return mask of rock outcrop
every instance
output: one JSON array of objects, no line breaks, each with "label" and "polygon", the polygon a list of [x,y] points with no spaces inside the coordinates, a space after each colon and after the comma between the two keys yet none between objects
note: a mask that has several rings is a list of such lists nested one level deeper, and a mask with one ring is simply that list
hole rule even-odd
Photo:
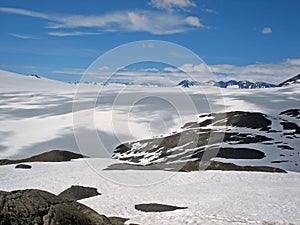
[{"label": "rock outcrop", "polygon": [[58,196],[69,200],[72,200],[76,201],[82,199],[91,197],[99,195],[101,195],[97,190],[96,188],[90,187],[85,187],[76,185],[72,185],[72,186],[59,194]]},{"label": "rock outcrop", "polygon": [[105,225],[124,224],[124,218],[113,218],[114,223],[107,217],[96,212],[83,204],[60,197],[50,193],[49,192],[36,189],[28,189],[26,190],[20,190],[9,192],[0,191],[0,224],[11,225],[26,225],[30,224],[37,225],[55,225],[59,224],[78,225]]},{"label": "rock outcrop", "polygon": [[28,158],[16,160],[12,160],[6,159],[0,160],[0,167],[1,165],[16,164],[20,163],[37,162],[58,162],[69,161],[73,159],[84,158],[86,158],[86,156],[76,153],[68,151],[60,150],[54,150],[47,152],[33,156]]},{"label": "rock outcrop", "polygon": [[[199,120],[194,122],[188,122],[177,131],[164,136],[124,143],[116,147],[113,158],[126,162],[125,165],[118,164],[109,166],[107,169],[142,169],[159,168],[168,170],[187,171],[193,171],[197,168],[202,168],[218,170],[237,170],[275,172],[284,172],[287,170],[300,171],[300,169],[296,160],[300,152],[299,146],[297,141],[300,137],[299,116],[299,109],[290,109],[271,116],[258,112],[253,112],[235,111],[224,113],[212,113],[199,115]],[[178,165],[185,166],[179,169]],[[201,166],[198,165],[200,161]]]}]

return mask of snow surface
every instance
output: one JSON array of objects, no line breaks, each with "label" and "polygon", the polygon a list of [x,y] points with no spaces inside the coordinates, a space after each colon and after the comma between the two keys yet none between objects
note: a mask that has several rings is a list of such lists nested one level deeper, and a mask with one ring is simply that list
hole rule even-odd
[{"label": "snow surface", "polygon": [[[54,149],[65,149],[93,156],[110,157],[114,148],[122,142],[166,134],[177,130],[186,122],[197,121],[197,114],[214,112],[240,110],[262,112],[272,116],[286,109],[299,108],[300,90],[299,84],[289,87],[249,90],[222,89],[215,87],[197,87],[187,90],[180,87],[169,88],[149,87],[125,87],[116,86],[100,87],[96,85],[81,85],[80,87],[42,78],[26,77],[0,70],[0,158],[22,158]],[[33,169],[27,170],[14,169],[15,165],[0,166],[0,190],[12,190],[30,188],[39,188],[57,194],[74,184],[96,187],[102,195],[79,201],[108,216],[121,216],[131,218],[127,223],[152,224],[300,224],[300,174],[291,172],[284,174],[245,172],[202,171],[186,173],[181,173],[162,171],[107,171],[103,169],[119,160],[101,159],[92,158],[60,163],[30,163]],[[161,213],[144,213],[134,209],[134,204],[151,202],[189,207],[187,209]]]},{"label": "snow surface", "polygon": [[90,84],[85,84],[78,86],[41,78],[23,76],[3,71],[0,71],[0,158],[20,158],[54,149],[65,149],[83,153],[90,156],[105,157],[110,157],[115,147],[121,143],[167,134],[176,131],[187,122],[198,121],[197,115],[203,113],[238,110],[263,112],[268,115],[275,115],[284,110],[299,107],[300,91],[300,84],[289,87],[250,90],[246,89],[223,89],[216,87],[196,87],[188,89],[177,87],[138,87],[102,86]]},{"label": "snow surface", "polygon": [[[300,224],[300,191],[299,187],[300,173],[276,174],[272,173],[244,172],[201,171],[186,173],[181,173],[162,171],[111,171],[101,170],[117,161],[108,159],[79,159],[70,162],[62,163],[30,163],[33,169],[27,170],[15,169],[14,165],[0,166],[0,190],[12,191],[17,189],[36,188],[46,190],[58,194],[72,185],[80,185],[96,187],[102,195],[80,200],[80,202],[107,216],[122,216],[130,219],[126,224],[130,223],[159,225],[164,224],[242,224]],[[134,205],[142,203],[158,203],[189,207],[185,209],[170,212],[152,213],[141,212],[134,209]]]}]

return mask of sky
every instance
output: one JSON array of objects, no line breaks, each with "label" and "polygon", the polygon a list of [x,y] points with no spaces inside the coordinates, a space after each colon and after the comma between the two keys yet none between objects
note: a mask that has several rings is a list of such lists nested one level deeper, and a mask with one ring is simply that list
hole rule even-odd
[{"label": "sky", "polygon": [[[84,72],[99,56],[117,47],[131,42],[147,40],[167,41],[187,48],[199,56],[217,76],[217,80],[225,80],[234,79],[241,80],[264,81],[276,83],[300,73],[300,0],[148,0],[133,0],[129,1],[119,0],[53,0],[49,1],[23,0],[0,0],[0,69],[27,75],[36,74],[49,78],[69,82],[79,81]],[[156,72],[143,64],[134,69],[137,75],[139,71],[145,75],[166,71],[167,66],[158,68]],[[201,66],[184,61],[178,68],[195,74],[201,71]]]}]

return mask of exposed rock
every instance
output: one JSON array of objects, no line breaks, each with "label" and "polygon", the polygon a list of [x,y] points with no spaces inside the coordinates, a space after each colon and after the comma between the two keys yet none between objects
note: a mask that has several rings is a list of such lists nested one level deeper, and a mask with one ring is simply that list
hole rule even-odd
[{"label": "exposed rock", "polygon": [[211,155],[213,156],[230,159],[260,159],[265,157],[265,154],[262,152],[258,150],[245,148],[210,148],[206,149],[201,149],[195,150],[192,156],[190,156],[188,157],[201,159],[205,153],[209,155],[209,151],[216,151],[216,153],[212,153]]},{"label": "exposed rock", "polygon": [[108,166],[105,170],[161,170],[172,171],[187,172],[205,170],[213,170],[234,171],[238,171],[261,172],[267,172],[282,173],[286,173],[286,171],[282,169],[274,167],[268,166],[242,166],[231,163],[228,163],[213,161],[206,162],[202,161],[187,161],[189,162],[167,163],[157,163],[146,165],[133,164],[123,163],[119,163],[113,164]]},{"label": "exposed rock", "polygon": [[114,225],[124,225],[124,223],[128,220],[130,220],[128,218],[114,217],[109,217],[110,222]]},{"label": "exposed rock", "polygon": [[[129,142],[117,146],[112,157],[120,160],[129,162],[130,165],[117,164],[117,166],[110,166],[109,169],[116,168],[121,168],[126,169],[129,167],[132,169],[136,168],[141,169],[136,165],[141,165],[143,169],[158,168],[166,170],[179,170],[184,165],[195,165],[194,161],[201,161],[209,163],[211,161],[222,161],[228,163],[212,163],[208,169],[239,170],[256,171],[283,172],[287,165],[284,161],[280,164],[275,165],[280,169],[269,167],[274,159],[274,157],[282,157],[283,151],[290,150],[290,155],[284,155],[283,159],[291,163],[294,154],[300,154],[299,149],[294,140],[299,138],[300,130],[297,118],[300,109],[292,109],[281,112],[279,116],[271,116],[258,112],[251,112],[235,111],[224,113],[215,113],[203,114],[199,116],[199,121],[186,123],[180,130],[171,133],[165,136]],[[299,168],[293,166],[293,170],[299,171]],[[186,171],[190,171],[195,169],[188,168]],[[178,168],[178,163],[181,164]]]},{"label": "exposed rock", "polygon": [[82,199],[91,197],[99,195],[101,195],[102,194],[98,193],[97,189],[92,187],[85,187],[76,185],[72,185],[71,187],[62,192],[57,196],[64,198],[65,198],[69,200],[72,200],[76,201]]},{"label": "exposed rock", "polygon": [[290,78],[287,80],[283,82],[278,85],[280,87],[288,86],[292,84],[299,84],[300,82],[300,74],[299,74],[295,76],[291,78]]},{"label": "exposed rock", "polygon": [[292,122],[281,122],[281,126],[282,125],[284,130],[295,130],[296,135],[297,134],[300,134],[300,127],[296,124]]},{"label": "exposed rock", "polygon": [[215,161],[205,162],[193,161],[191,161],[184,164],[182,164],[182,167],[179,171],[187,172],[192,171],[196,171],[204,169],[207,170],[213,170],[234,171],[240,171],[259,172],[269,172],[282,173],[286,173],[286,171],[282,169],[274,167],[266,166],[242,166],[231,163],[227,163]]},{"label": "exposed rock", "polygon": [[21,190],[9,192],[0,192],[0,224],[11,225],[25,225],[29,224],[54,225],[60,224],[77,225],[85,224],[86,225],[113,225],[112,221],[107,217],[98,213],[86,206],[77,202],[67,200],[45,191],[34,189],[29,189],[25,190]]},{"label": "exposed rock", "polygon": [[25,164],[19,164],[15,166],[15,168],[20,169],[30,169],[33,167],[31,165]]},{"label": "exposed rock", "polygon": [[286,110],[278,114],[281,115],[287,115],[293,117],[297,117],[295,118],[300,119],[300,110],[298,109],[288,109],[290,110]]},{"label": "exposed rock", "polygon": [[160,204],[156,203],[148,203],[146,204],[137,204],[135,205],[135,209],[140,211],[147,212],[160,212],[173,211],[179,209],[185,209],[188,207],[181,207],[169,205]]},{"label": "exposed rock", "polygon": [[278,145],[279,148],[287,150],[293,150],[295,149],[287,145]]},{"label": "exposed rock", "polygon": [[73,159],[81,158],[85,158],[86,156],[72,152],[68,151],[57,150],[53,150],[48,152],[47,152],[37,155],[28,158],[17,160],[10,160],[6,159],[0,160],[0,165],[16,164],[20,163],[33,162],[58,162],[69,161]]}]

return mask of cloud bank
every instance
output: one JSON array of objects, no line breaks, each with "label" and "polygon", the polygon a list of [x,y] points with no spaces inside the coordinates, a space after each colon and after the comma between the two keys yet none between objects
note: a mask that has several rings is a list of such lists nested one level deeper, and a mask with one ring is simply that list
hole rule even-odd
[{"label": "cloud bank", "polygon": [[[287,79],[300,73],[300,58],[295,59],[287,59],[277,64],[273,64],[259,63],[242,66],[236,66],[229,64],[206,65],[204,64],[195,65],[191,64],[184,64],[178,68],[171,67],[167,67],[160,69],[150,67],[148,68],[140,68],[137,70],[121,70],[114,74],[113,77],[121,80],[124,79],[133,81],[142,79],[145,80],[166,79],[174,82],[175,83],[184,79],[194,79],[201,82],[205,82],[211,80],[219,81],[221,80],[225,81],[232,80],[248,80],[253,82],[260,81],[268,82],[274,84],[278,84]],[[88,76],[104,80],[108,78],[108,76],[114,73],[108,66],[104,68],[101,68],[97,71],[89,71]],[[76,68],[78,69],[68,69],[52,71],[52,73],[61,74],[69,74],[80,75],[84,74],[85,70]],[[190,74],[193,77],[189,77],[186,73]]]},{"label": "cloud bank", "polygon": [[[161,35],[183,33],[193,29],[203,27],[198,17],[194,16],[186,16],[179,14],[169,12],[165,12],[145,10],[136,10],[112,12],[100,15],[52,15],[28,10],[12,8],[4,8],[0,8],[0,12],[5,13],[14,14],[38,18],[40,19],[47,20],[46,28],[51,29],[49,34],[53,36],[92,35],[99,34],[103,32],[145,32],[156,35]],[[77,30],[79,29],[90,29],[87,31]]]}]

